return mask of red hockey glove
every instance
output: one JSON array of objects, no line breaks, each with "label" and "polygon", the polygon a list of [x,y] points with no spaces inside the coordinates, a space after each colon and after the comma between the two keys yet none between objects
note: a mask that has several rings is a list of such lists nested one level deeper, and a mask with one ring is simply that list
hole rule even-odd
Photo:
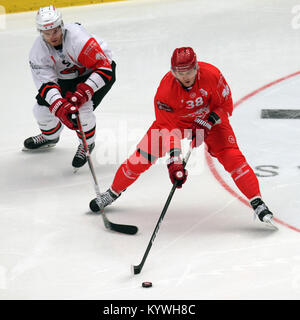
[{"label": "red hockey glove", "polygon": [[206,121],[198,117],[196,118],[195,119],[193,123],[191,128],[192,130],[192,139],[194,140],[193,145],[193,147],[199,147],[207,136],[214,125],[217,124],[221,123],[221,119],[220,118],[215,112],[211,112],[208,117]]},{"label": "red hockey glove", "polygon": [[79,83],[76,88],[76,90],[69,99],[69,97],[68,96],[68,101],[69,101],[79,108],[85,103],[91,99],[94,93],[93,89],[88,85],[84,83]]},{"label": "red hockey glove", "polygon": [[72,114],[76,114],[78,112],[78,108],[63,98],[61,98],[56,100],[51,104],[49,108],[50,112],[60,119],[61,122],[69,128],[73,130],[79,129],[78,128],[76,124],[74,120],[73,122],[71,118]]},{"label": "red hockey glove", "polygon": [[177,183],[177,188],[182,188],[182,186],[185,182],[187,178],[188,173],[186,169],[183,168],[183,164],[181,158],[178,156],[171,156],[168,161],[167,168],[168,166],[169,174],[170,178],[173,185],[176,181]]},{"label": "red hockey glove", "polygon": [[65,94],[64,98],[70,102],[72,102],[70,100],[73,95],[73,92],[69,91],[68,90]]}]

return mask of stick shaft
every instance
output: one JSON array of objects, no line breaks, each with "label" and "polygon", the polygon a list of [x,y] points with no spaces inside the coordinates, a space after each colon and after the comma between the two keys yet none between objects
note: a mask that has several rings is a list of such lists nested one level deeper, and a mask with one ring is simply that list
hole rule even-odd
[{"label": "stick shaft", "polygon": [[[147,247],[142,259],[139,265],[138,266],[134,266],[134,272],[135,274],[140,273],[146,260],[153,243],[159,230],[161,224],[163,220],[168,208],[174,194],[177,187],[177,181],[175,181],[170,192],[168,197],[161,214],[159,218],[155,228],[153,232]],[[190,157],[192,151],[193,141],[190,144],[189,150],[187,153],[183,163],[183,164],[184,169]]]},{"label": "stick shaft", "polygon": [[[79,114],[77,116],[77,120],[78,128],[80,132],[82,139],[83,144],[86,154],[88,164],[94,181],[94,187],[97,198],[101,204],[101,202],[100,190],[99,186],[95,172],[93,164],[91,159],[89,150],[85,134],[82,128],[81,122]],[[100,212],[103,213],[103,208],[101,208]]]}]

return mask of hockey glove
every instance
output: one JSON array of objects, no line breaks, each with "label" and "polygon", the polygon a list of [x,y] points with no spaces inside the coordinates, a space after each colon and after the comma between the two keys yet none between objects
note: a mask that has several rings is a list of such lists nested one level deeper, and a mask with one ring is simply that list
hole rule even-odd
[{"label": "hockey glove", "polygon": [[49,109],[52,114],[59,118],[62,123],[72,130],[74,130],[78,129],[77,125],[76,125],[75,121],[72,121],[72,114],[76,114],[78,112],[78,108],[63,98],[61,98],[56,100],[50,105]]},{"label": "hockey glove", "polygon": [[73,92],[69,91],[68,90],[65,94],[64,98],[70,102],[72,101],[70,100],[73,95]]},{"label": "hockey glove", "polygon": [[68,96],[68,101],[69,101],[79,108],[85,103],[90,100],[91,100],[94,93],[93,89],[88,85],[84,83],[79,83],[76,88],[76,90],[69,99],[69,97]]},{"label": "hockey glove", "polygon": [[199,117],[195,118],[191,128],[192,130],[192,134],[191,138],[195,141],[193,143],[193,148],[198,147],[202,144],[203,140],[207,137],[212,127],[216,124],[222,123],[220,118],[215,112],[211,112],[206,120],[204,120]]},{"label": "hockey glove", "polygon": [[170,178],[173,185],[176,181],[177,183],[177,188],[182,188],[182,186],[185,182],[187,178],[188,173],[186,169],[183,168],[183,164],[180,156],[171,156],[168,161],[167,168],[168,166],[169,174]]}]

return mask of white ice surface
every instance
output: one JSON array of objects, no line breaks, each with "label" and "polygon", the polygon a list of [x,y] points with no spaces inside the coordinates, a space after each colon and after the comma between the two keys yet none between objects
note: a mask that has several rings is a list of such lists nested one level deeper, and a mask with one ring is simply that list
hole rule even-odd
[{"label": "white ice surface", "polygon": [[[28,65],[27,55],[36,36],[33,12],[7,15],[5,29],[0,31],[0,54],[1,68],[0,87],[1,115],[0,158],[0,299],[295,299],[300,299],[300,233],[279,224],[280,230],[274,233],[252,219],[252,211],[222,188],[212,175],[199,150],[197,154],[203,170],[197,170],[191,165],[191,175],[183,189],[176,192],[141,274],[136,276],[130,276],[130,264],[139,264],[171,187],[165,166],[161,163],[151,168],[106,211],[112,221],[137,225],[141,229],[135,237],[106,232],[100,217],[89,212],[88,203],[94,196],[93,183],[88,167],[84,167],[76,174],[72,174],[71,161],[77,146],[77,139],[71,131],[65,129],[57,146],[49,151],[32,154],[21,151],[24,138],[40,133],[31,112],[36,93]],[[113,50],[117,66],[117,82],[96,112],[98,129],[96,149],[93,158],[101,189],[105,190],[111,183],[118,165],[123,161],[153,120],[153,98],[160,79],[168,71],[173,48],[181,46],[193,46],[199,59],[214,64],[221,69],[231,88],[235,101],[263,85],[300,69],[300,30],[291,28],[295,1],[181,0],[145,1],[141,0],[61,9],[65,23],[79,21],[89,30],[105,39]],[[252,157],[253,141],[244,137],[234,113],[232,119],[238,138],[241,131],[241,149]],[[269,207],[273,203],[285,210],[285,193],[280,200],[268,190],[268,183],[263,183],[263,194],[267,195]],[[295,155],[299,154],[299,133],[297,128],[293,144]],[[274,143],[266,138],[264,146],[272,155]],[[142,289],[142,281],[153,281],[153,289]],[[297,186],[293,188],[295,205],[299,209]],[[196,153],[193,153],[189,163],[195,162]],[[259,125],[251,118],[250,125]],[[105,157],[111,161],[103,164]],[[299,126],[298,119],[292,125]]]}]

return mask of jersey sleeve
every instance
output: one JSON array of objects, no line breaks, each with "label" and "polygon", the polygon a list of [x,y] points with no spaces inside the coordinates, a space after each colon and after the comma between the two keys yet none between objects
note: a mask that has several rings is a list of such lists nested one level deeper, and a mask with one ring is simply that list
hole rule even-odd
[{"label": "jersey sleeve", "polygon": [[39,92],[36,98],[39,104],[44,105],[51,105],[56,99],[61,98],[61,93],[59,85],[57,83],[57,74],[54,68],[54,61],[50,58],[52,57],[47,55],[47,51],[40,42],[40,40],[38,39],[31,50],[29,56],[29,62],[33,80]]},{"label": "jersey sleeve", "polygon": [[216,70],[213,81],[212,95],[211,108],[212,111],[218,114],[221,119],[225,119],[232,115],[233,109],[233,103],[230,88],[221,72],[216,68]]},{"label": "jersey sleeve", "polygon": [[[81,65],[89,69],[93,70],[90,77],[84,82],[92,88],[94,92],[100,89],[112,79],[113,74],[111,64],[111,58],[107,55],[111,53],[110,52],[105,42],[99,40],[87,33],[83,27],[79,26],[80,34],[81,36],[77,38],[77,49],[78,53],[77,60]],[[103,51],[105,50],[108,54]]]}]

